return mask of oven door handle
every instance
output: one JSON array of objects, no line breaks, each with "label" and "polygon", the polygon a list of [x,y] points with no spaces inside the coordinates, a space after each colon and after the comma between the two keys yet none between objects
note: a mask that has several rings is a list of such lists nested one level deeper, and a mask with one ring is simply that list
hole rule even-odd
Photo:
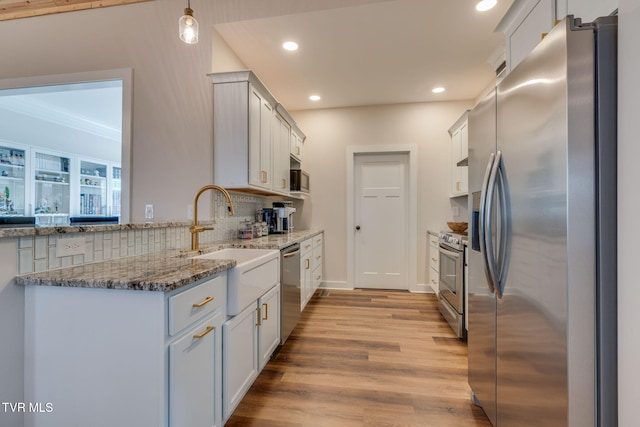
[{"label": "oven door handle", "polygon": [[491,293],[495,292],[495,287],[490,274],[489,261],[487,254],[487,248],[486,244],[487,234],[485,225],[487,214],[487,195],[490,177],[495,161],[495,154],[491,152],[482,184],[479,217],[479,238],[480,248],[487,285]]},{"label": "oven door handle", "polygon": [[456,259],[456,260],[460,260],[461,254],[460,252],[454,251],[447,249],[442,246],[439,246],[439,251],[443,253]]}]

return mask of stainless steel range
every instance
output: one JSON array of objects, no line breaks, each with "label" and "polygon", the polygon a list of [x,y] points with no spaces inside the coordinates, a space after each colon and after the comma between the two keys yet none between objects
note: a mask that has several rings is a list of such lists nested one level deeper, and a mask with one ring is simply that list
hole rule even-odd
[{"label": "stainless steel range", "polygon": [[466,341],[465,314],[464,265],[465,256],[464,255],[465,247],[463,240],[466,236],[445,231],[439,232],[439,282],[438,289],[439,309],[458,337]]}]

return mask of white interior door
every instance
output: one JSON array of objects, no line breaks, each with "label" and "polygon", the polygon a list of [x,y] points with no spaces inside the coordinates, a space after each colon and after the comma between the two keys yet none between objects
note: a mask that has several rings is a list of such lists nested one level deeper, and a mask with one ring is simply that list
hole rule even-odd
[{"label": "white interior door", "polygon": [[409,161],[408,154],[369,153],[355,155],[354,175],[355,235],[354,242],[355,288],[408,289],[408,220],[409,216],[408,183],[408,171]]}]

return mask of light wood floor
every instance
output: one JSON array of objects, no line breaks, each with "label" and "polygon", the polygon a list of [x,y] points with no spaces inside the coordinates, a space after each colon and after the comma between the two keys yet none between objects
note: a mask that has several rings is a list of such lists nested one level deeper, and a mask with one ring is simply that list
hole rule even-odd
[{"label": "light wood floor", "polygon": [[229,420],[226,426],[341,426],[491,426],[482,411],[471,403],[467,379],[467,345],[459,341],[438,312],[436,297],[432,294],[413,294],[408,292],[371,290],[337,291],[321,291],[312,299],[303,313],[301,321],[279,353],[270,361]]}]

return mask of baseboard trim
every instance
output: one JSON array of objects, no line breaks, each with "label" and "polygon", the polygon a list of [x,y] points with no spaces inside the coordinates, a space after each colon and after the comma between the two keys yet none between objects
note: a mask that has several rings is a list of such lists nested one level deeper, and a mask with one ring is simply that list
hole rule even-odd
[{"label": "baseboard trim", "polygon": [[322,281],[318,288],[325,289],[346,290],[354,290],[354,288],[348,285],[349,284],[345,281]]},{"label": "baseboard trim", "polygon": [[428,284],[417,284],[412,287],[410,287],[409,291],[413,293],[435,293],[433,288]]}]

